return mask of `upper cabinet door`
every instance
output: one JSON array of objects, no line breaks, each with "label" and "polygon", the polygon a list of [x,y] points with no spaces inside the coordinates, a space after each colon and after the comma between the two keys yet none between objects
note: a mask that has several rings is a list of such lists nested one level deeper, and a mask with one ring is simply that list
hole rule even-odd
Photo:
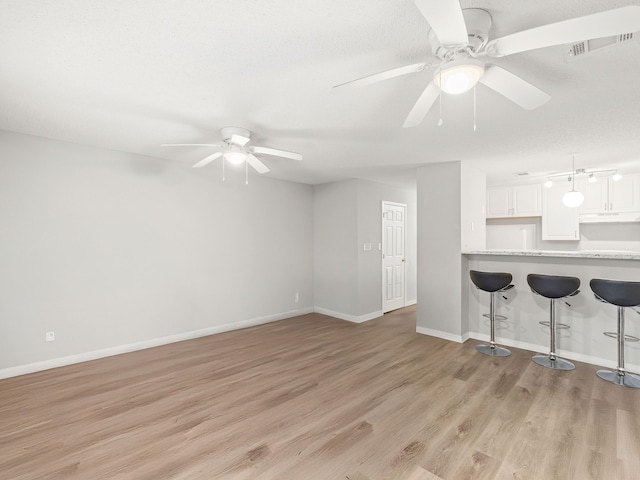
[{"label": "upper cabinet door", "polygon": [[541,186],[537,184],[533,185],[524,185],[514,186],[512,195],[513,203],[513,216],[526,217],[537,216],[541,216],[541,208],[542,204],[541,199]]},{"label": "upper cabinet door", "polygon": [[543,196],[542,222],[542,240],[562,240],[579,241],[579,217],[577,208],[570,208],[565,206],[562,201],[563,196],[568,190],[564,184],[559,185],[555,184],[552,187],[544,189]]},{"label": "upper cabinet door", "polygon": [[[579,213],[584,214],[604,213],[608,211],[609,206],[608,199],[608,179],[598,179],[598,181],[594,183],[590,183],[586,180],[576,181],[576,189],[584,194],[585,199],[583,203],[579,208]],[[569,184],[567,191],[571,189]]]},{"label": "upper cabinet door", "polygon": [[640,174],[634,175],[625,175],[618,181],[609,180],[609,204],[608,208],[610,212],[627,212],[640,211]]},{"label": "upper cabinet door", "polygon": [[486,218],[503,218],[511,216],[511,187],[497,187],[487,189],[487,207]]},{"label": "upper cabinet door", "polygon": [[487,218],[529,217],[541,215],[541,185],[524,185],[501,187],[496,187],[487,189]]}]

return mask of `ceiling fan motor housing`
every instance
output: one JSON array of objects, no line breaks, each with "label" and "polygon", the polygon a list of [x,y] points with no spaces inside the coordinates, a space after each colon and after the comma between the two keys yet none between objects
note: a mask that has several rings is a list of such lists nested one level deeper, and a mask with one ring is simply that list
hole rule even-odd
[{"label": "ceiling fan motor housing", "polygon": [[224,142],[229,144],[233,144],[232,138],[234,134],[235,135],[247,139],[247,140],[251,138],[251,133],[249,130],[239,127],[225,127],[220,129],[220,133]]},{"label": "ceiling fan motor housing", "polygon": [[492,24],[492,18],[488,11],[481,9],[472,8],[462,10],[468,34],[468,41],[467,45],[443,45],[437,38],[433,30],[430,30],[428,35],[433,54],[442,60],[449,60],[451,56],[464,51],[475,53],[479,52],[487,44],[489,31]]}]

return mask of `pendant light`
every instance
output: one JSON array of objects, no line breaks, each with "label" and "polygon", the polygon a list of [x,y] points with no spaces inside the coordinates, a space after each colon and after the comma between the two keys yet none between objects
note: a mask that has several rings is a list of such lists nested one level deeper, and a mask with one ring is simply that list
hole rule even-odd
[{"label": "pendant light", "polygon": [[572,155],[572,190],[564,194],[562,200],[564,205],[571,208],[576,208],[580,206],[584,201],[584,195],[580,192],[575,190],[575,173],[576,175],[575,166],[575,155]]}]

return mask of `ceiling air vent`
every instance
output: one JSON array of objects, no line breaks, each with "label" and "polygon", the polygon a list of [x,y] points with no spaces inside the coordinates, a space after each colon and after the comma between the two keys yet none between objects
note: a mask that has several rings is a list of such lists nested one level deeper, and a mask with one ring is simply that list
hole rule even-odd
[{"label": "ceiling air vent", "polygon": [[529,172],[516,172],[515,175],[521,177],[528,176],[529,174]]},{"label": "ceiling air vent", "polygon": [[588,47],[586,43],[587,42],[580,42],[572,45],[569,51],[569,56],[573,57],[585,54],[588,52]]},{"label": "ceiling air vent", "polygon": [[634,36],[634,34],[632,33],[627,33],[625,34],[619,35],[617,39],[617,43],[621,43],[633,40]]},{"label": "ceiling air vent", "polygon": [[572,44],[566,55],[566,61],[572,61],[589,53],[592,53],[603,48],[621,44],[628,42],[634,39],[634,33],[627,33],[619,35],[594,39]]}]

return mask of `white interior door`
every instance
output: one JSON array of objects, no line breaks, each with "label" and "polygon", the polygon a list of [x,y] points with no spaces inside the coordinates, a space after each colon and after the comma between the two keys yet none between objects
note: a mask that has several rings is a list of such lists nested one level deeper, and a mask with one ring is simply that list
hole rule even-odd
[{"label": "white interior door", "polygon": [[406,210],[406,205],[389,202],[382,202],[382,220],[383,232],[382,236],[383,302],[383,312],[385,313],[405,306],[405,267],[406,263],[405,252]]}]

